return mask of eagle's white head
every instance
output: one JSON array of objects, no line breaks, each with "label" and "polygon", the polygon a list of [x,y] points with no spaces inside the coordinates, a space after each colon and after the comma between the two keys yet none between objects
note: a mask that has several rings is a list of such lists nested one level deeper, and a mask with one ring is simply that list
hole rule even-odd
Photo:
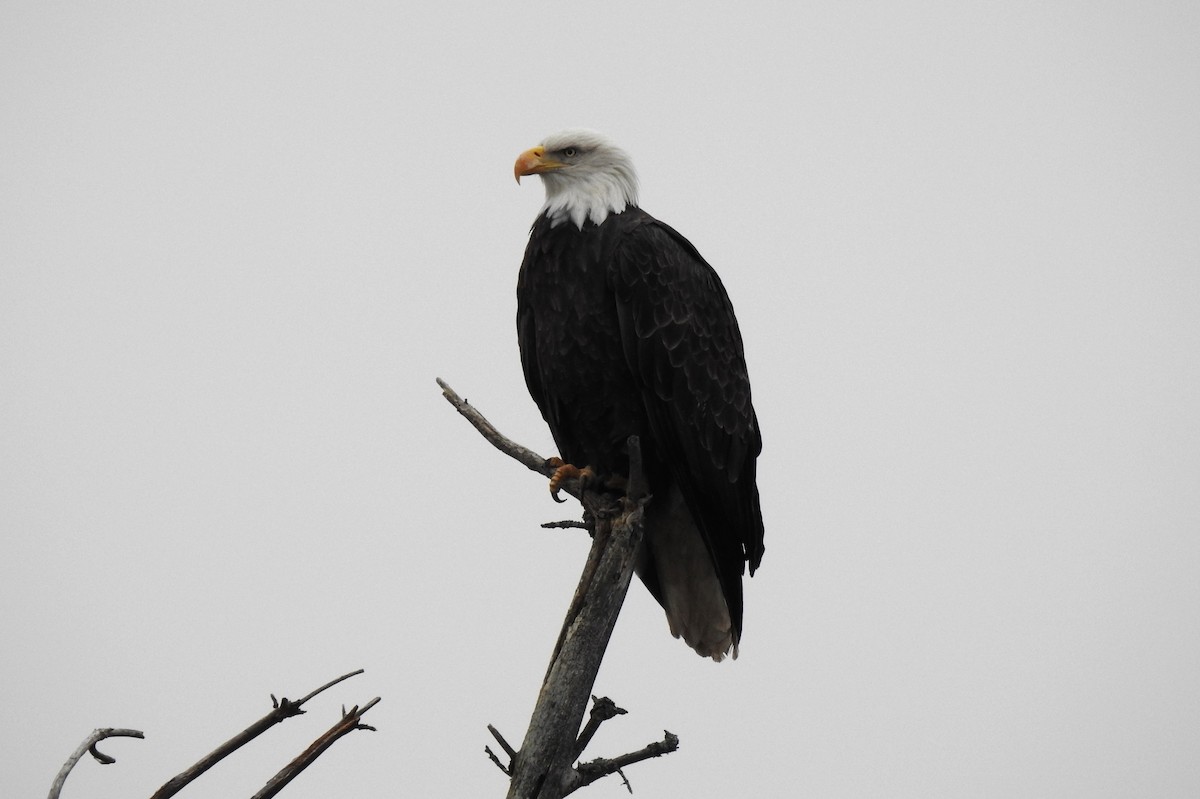
[{"label": "eagle's white head", "polygon": [[619,214],[629,206],[637,204],[637,177],[630,157],[603,135],[589,130],[571,129],[548,136],[541,144],[524,152],[516,161],[514,172],[518,183],[522,176],[537,174],[543,178],[547,199],[542,209],[554,227],[568,219],[581,229],[587,220],[600,225],[610,214]]}]

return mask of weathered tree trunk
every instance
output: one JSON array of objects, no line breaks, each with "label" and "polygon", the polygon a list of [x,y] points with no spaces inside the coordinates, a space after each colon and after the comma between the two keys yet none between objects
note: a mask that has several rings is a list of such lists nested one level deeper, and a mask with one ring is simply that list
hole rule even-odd
[{"label": "weathered tree trunk", "polygon": [[626,508],[615,518],[597,518],[592,549],[564,627],[564,634],[541,690],[525,738],[515,759],[508,797],[512,799],[559,799],[578,786],[578,775],[571,765],[580,755],[576,742],[593,685],[632,577],[636,552],[643,536],[641,505],[626,501]]}]

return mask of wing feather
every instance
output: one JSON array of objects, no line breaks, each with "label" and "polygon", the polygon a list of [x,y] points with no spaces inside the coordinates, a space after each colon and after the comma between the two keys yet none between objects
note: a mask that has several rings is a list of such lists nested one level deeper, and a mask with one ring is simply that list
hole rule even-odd
[{"label": "wing feather", "polygon": [[763,531],[755,478],[755,460],[761,449],[761,436],[753,408],[741,337],[731,303],[719,278],[689,242],[670,227],[644,214],[631,221],[611,264],[610,277],[617,303],[623,350],[640,386],[651,431],[662,460],[681,490],[704,537],[738,629],[741,621],[741,576],[748,560],[752,575],[763,555]]}]

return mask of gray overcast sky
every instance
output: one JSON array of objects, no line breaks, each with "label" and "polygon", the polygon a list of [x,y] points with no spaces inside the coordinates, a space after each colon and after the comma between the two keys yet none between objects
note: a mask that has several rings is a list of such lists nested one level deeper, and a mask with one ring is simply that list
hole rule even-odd
[{"label": "gray overcast sky", "polygon": [[[640,585],[632,589],[596,689],[631,711],[602,730],[589,755],[614,755],[677,732],[681,751],[628,771],[638,797],[1200,796],[1200,47],[1200,4],[1170,3],[311,4],[6,2],[0,8],[0,657],[4,796],[40,796],[76,744],[95,726],[139,727],[147,740],[109,742],[116,766],[80,763],[66,796],[141,797],[269,708],[268,694],[295,696],[358,666],[368,670],[188,789],[191,797],[248,796],[332,721],[341,706],[384,696],[368,719],[380,729],[343,740],[285,796],[502,796],[504,779],[482,755],[490,722],[519,741],[588,542],[537,524],[564,516],[539,479],[492,451],[440,398],[433,377],[445,378],[512,437],[551,455],[551,441],[521,380],[514,330],[516,272],[542,186],[512,183],[515,155],[562,126],[602,129],[635,155],[644,207],[686,234],[722,275],[740,315],[766,446],[760,468],[768,553],[749,587],[742,658],[716,666],[669,637],[663,615]],[[625,796],[612,780],[587,795]]]}]

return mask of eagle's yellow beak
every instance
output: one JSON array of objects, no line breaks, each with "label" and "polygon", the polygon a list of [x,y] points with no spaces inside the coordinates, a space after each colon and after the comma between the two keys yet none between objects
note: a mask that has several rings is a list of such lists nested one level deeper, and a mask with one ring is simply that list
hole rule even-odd
[{"label": "eagle's yellow beak", "polygon": [[522,153],[516,161],[514,168],[514,175],[519,184],[522,176],[537,174],[565,167],[563,163],[545,157],[545,148],[541,146],[536,146]]}]

